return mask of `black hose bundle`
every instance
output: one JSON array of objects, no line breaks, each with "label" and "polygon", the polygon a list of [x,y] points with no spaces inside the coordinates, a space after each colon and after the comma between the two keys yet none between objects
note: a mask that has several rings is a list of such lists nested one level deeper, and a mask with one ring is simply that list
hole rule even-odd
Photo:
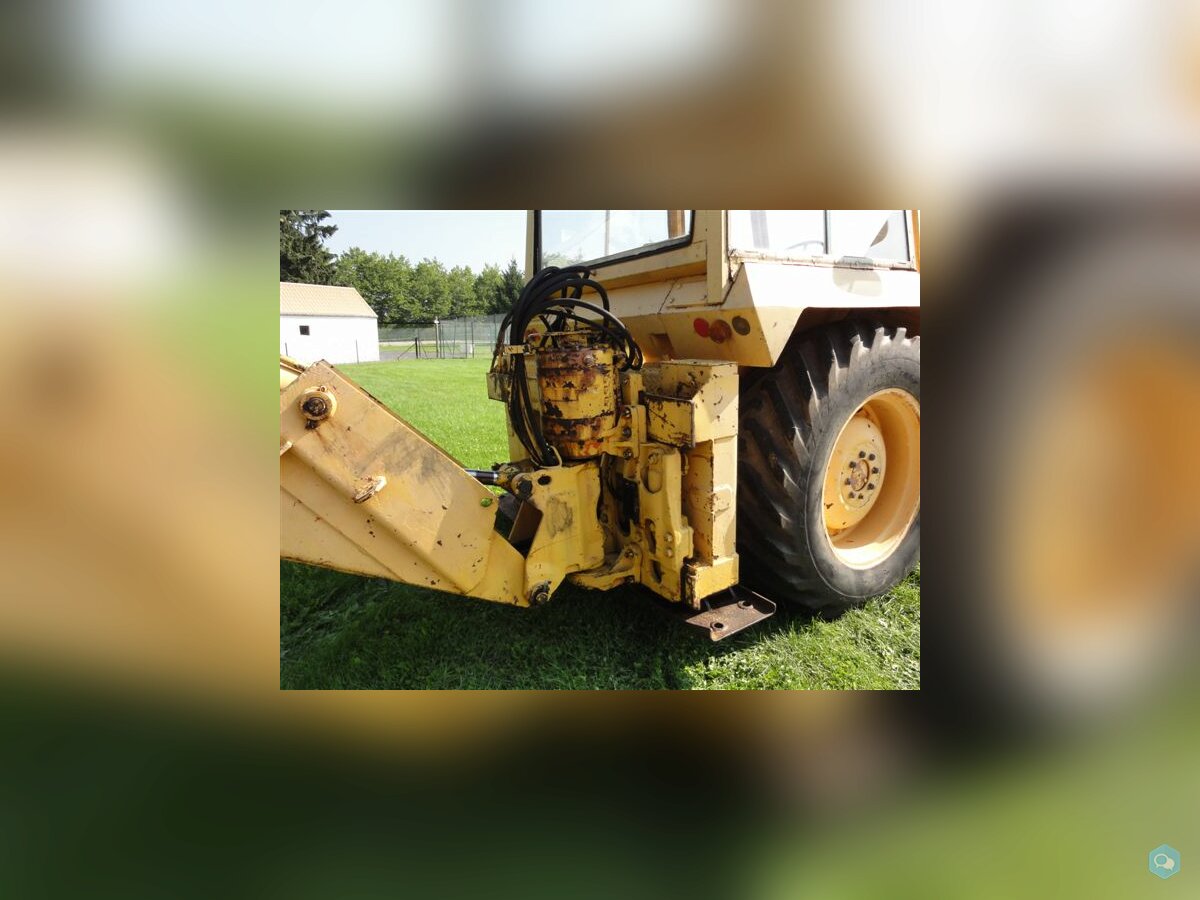
[{"label": "black hose bundle", "polygon": [[[552,347],[555,335],[568,331],[590,330],[604,336],[614,349],[621,369],[640,369],[643,362],[642,352],[625,325],[611,312],[607,293],[602,285],[591,278],[592,272],[584,267],[561,268],[552,266],[539,271],[523,289],[512,309],[502,320],[494,353],[493,368],[498,366],[507,331],[508,344],[523,345],[530,327],[536,319],[544,326],[544,340]],[[537,466],[556,464],[560,459],[556,451],[546,441],[529,392],[524,354],[514,354],[511,359],[511,387],[509,393],[509,416],[514,432]],[[594,290],[601,301],[600,306],[581,299],[584,289]]]}]

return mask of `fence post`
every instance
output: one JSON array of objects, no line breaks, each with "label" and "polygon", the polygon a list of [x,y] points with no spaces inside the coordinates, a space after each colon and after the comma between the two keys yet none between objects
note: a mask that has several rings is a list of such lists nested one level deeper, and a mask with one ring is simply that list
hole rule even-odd
[{"label": "fence post", "polygon": [[359,343],[358,339],[355,339],[356,351],[356,363],[361,363],[359,348]]},{"label": "fence post", "polygon": [[415,358],[420,359],[419,333],[419,329],[414,331],[414,354]]},{"label": "fence post", "polygon": [[474,320],[472,317],[469,321],[470,329],[470,347],[471,345],[470,357],[473,358],[474,356],[475,345],[474,338]]}]

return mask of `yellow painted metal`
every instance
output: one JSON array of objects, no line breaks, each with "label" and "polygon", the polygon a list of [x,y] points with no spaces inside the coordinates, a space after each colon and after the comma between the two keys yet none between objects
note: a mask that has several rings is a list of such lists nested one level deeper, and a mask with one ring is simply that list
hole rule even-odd
[{"label": "yellow painted metal", "polygon": [[[585,524],[569,536],[550,540],[556,528],[544,524],[542,543],[534,542],[527,579],[530,584],[558,584],[554,572],[567,572],[575,583],[600,590],[638,581],[666,598],[694,605],[737,582],[738,560],[735,548],[738,390],[738,366],[729,363],[686,360],[647,364],[642,370],[620,373],[617,426],[595,441],[589,453],[601,461],[535,470],[526,462],[501,472],[501,482],[542,511],[549,510],[550,497],[568,480],[569,494],[560,494],[563,522],[569,517]],[[563,389],[556,356],[550,374],[539,369],[546,354],[529,352],[538,370],[529,387],[541,390],[543,408],[561,411],[561,402],[574,403],[577,392]],[[507,396],[508,365],[504,358],[489,378],[489,395],[499,400]],[[521,513],[513,537],[527,539],[531,518]],[[588,402],[608,405],[611,390],[604,381],[599,401],[594,397]],[[629,516],[636,497],[637,518]],[[598,406],[586,410],[603,414]]]},{"label": "yellow painted metal", "polygon": [[304,371],[304,366],[288,357],[280,356],[280,391],[284,389],[294,381],[298,375]]},{"label": "yellow painted metal", "polygon": [[[488,378],[488,396],[503,402],[511,391],[512,354],[524,354],[528,391],[549,438],[563,450],[564,465],[535,469],[509,424],[510,463],[501,470],[500,484],[524,502],[507,538],[495,530],[496,498],[439,449],[324,362],[307,368],[281,358],[281,554],[288,558],[517,605],[543,602],[566,577],[583,586],[602,589],[639,581],[667,599],[697,607],[703,599],[737,583],[736,520],[738,366],[770,366],[779,358],[803,311],[814,310],[835,316],[856,310],[916,309],[919,303],[919,215],[912,214],[917,266],[861,268],[830,263],[808,265],[729,254],[725,211],[698,210],[691,243],[648,257],[607,262],[596,274],[650,362],[640,371],[619,372],[611,349],[599,346],[540,348],[536,335],[527,346],[507,348]],[[845,467],[854,491],[827,478],[826,492],[841,500],[826,519],[833,551],[850,565],[865,566],[903,537],[919,509],[919,407],[910,396],[887,391],[874,397],[848,422],[830,464]],[[875,453],[880,473],[860,472],[854,461]],[[873,488],[858,490],[862,475],[880,475]]]},{"label": "yellow painted metal", "polygon": [[682,599],[696,607],[703,598],[735,584],[738,579],[738,559],[736,551],[736,514],[738,385],[736,364],[683,360],[650,364],[643,375],[649,437],[682,448],[685,470],[681,485],[683,511],[693,530],[693,555],[684,573]]},{"label": "yellow painted metal", "polygon": [[[495,529],[496,497],[467,474],[449,456],[326,363],[318,363],[302,371],[280,394],[281,556],[298,561],[377,576],[505,603],[528,605],[524,558]],[[322,410],[302,408],[310,399],[326,394],[336,399],[336,408],[322,417]]]},{"label": "yellow painted metal", "polygon": [[540,514],[526,562],[526,581],[534,592],[544,592],[547,598],[561,583],[567,574],[596,568],[604,563],[604,533],[596,514],[600,492],[599,466],[596,461],[538,470],[518,475],[510,481],[512,491]]},{"label": "yellow painted metal", "polygon": [[[695,210],[691,244],[634,259],[616,259],[595,267],[595,276],[607,289],[614,313],[624,321],[650,361],[688,358],[726,360],[747,367],[770,367],[777,363],[803,314],[813,309],[830,316],[845,313],[876,316],[885,311],[915,334],[919,328],[920,211],[909,211],[913,229],[915,259],[912,263],[880,261],[877,265],[848,264],[838,258],[784,259],[761,253],[733,252],[729,246],[726,210]],[[694,319],[733,321],[738,316],[749,326],[744,333],[731,328],[728,339],[718,342],[695,332]],[[527,271],[532,275],[534,211],[530,211]]]},{"label": "yellow painted metal", "polygon": [[912,210],[912,226],[914,242],[914,251],[916,267],[920,272],[920,210]]},{"label": "yellow painted metal", "polygon": [[868,514],[881,494],[887,473],[886,446],[881,432],[863,407],[843,427],[831,455],[824,481],[824,520],[830,534],[835,535],[859,524]]},{"label": "yellow painted metal", "polygon": [[736,436],[738,413],[738,387],[737,366],[729,363],[688,359],[660,362],[646,366],[642,375],[648,415],[648,434],[651,439],[678,446],[690,446],[716,438]]},{"label": "yellow painted metal", "polygon": [[684,512],[693,528],[694,559],[685,569],[684,601],[698,608],[699,601],[739,582],[739,568],[736,539],[737,440],[736,434],[700,443],[685,454],[686,469],[682,483]]},{"label": "yellow painted metal", "polygon": [[[736,583],[735,521],[737,368],[729,364],[679,360],[621,374],[616,428],[598,443],[601,458],[543,469],[521,460],[501,468],[498,481],[524,503],[507,538],[495,530],[496,498],[442,451],[325,362],[306,367],[282,362],[280,403],[281,555],[290,559],[516,605],[543,602],[568,577],[585,586],[603,588],[640,581],[665,598],[695,606],[704,598]],[[637,518],[618,528],[620,503],[602,479],[602,465],[636,502]]]},{"label": "yellow painted metal", "polygon": [[823,491],[826,533],[833,551],[845,565],[855,568],[871,568],[890,555],[912,527],[920,507],[920,409],[918,401],[904,390],[890,389],[873,394],[843,426],[826,466]]},{"label": "yellow painted metal", "polygon": [[[701,600],[738,582],[738,559],[735,548],[738,378],[736,365],[698,361],[647,364],[640,372],[623,373],[621,431],[602,445],[610,477],[600,498],[605,538],[605,561],[601,567],[572,575],[573,582],[600,590],[637,581],[669,600],[698,607]],[[636,494],[638,517],[617,525],[623,511],[611,488],[614,484]]]}]

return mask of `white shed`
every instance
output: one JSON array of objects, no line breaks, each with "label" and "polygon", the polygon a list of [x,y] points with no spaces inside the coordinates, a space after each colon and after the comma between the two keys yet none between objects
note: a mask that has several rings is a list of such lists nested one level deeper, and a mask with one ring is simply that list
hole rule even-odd
[{"label": "white shed", "polygon": [[354,288],[280,282],[280,353],[307,365],[322,359],[335,364],[380,361],[377,316]]}]

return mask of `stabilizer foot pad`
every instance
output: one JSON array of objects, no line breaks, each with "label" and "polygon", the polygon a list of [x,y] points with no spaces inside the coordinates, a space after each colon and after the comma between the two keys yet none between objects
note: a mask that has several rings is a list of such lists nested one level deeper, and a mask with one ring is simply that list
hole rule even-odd
[{"label": "stabilizer foot pad", "polygon": [[713,641],[718,641],[737,633],[773,615],[776,610],[776,603],[746,588],[735,585],[726,592],[704,601],[709,608],[686,619],[687,623],[706,630]]}]

